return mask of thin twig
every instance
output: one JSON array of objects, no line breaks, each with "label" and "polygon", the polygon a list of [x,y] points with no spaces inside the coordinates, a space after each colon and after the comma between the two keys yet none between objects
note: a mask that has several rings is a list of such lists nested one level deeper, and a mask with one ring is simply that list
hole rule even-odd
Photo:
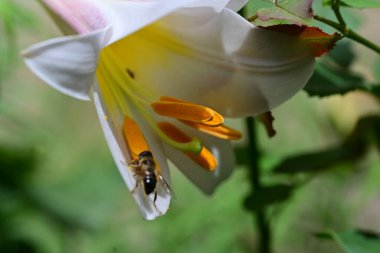
[{"label": "thin twig", "polygon": [[326,24],[342,33],[343,36],[351,39],[371,49],[377,53],[380,54],[380,47],[376,44],[370,41],[352,30],[346,26],[347,27],[344,27],[340,24],[332,20],[316,15],[315,14],[314,19]]},{"label": "thin twig", "polygon": [[334,13],[337,18],[337,21],[338,19],[340,26],[341,24],[341,27],[347,28],[346,22],[344,20],[343,16],[341,15],[340,8],[340,0],[333,0],[332,5],[333,6],[331,6]]}]

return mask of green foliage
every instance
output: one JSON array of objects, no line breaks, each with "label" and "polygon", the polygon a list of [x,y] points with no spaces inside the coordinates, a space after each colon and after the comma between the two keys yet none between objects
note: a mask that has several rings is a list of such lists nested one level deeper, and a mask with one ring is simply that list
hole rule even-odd
[{"label": "green foliage", "polygon": [[[340,5],[345,7],[358,8],[380,8],[380,2],[377,0],[342,0],[344,1],[340,1]],[[333,0],[324,0],[323,2],[324,4],[329,6],[332,4]]]},{"label": "green foliage", "polygon": [[253,211],[257,211],[268,206],[273,204],[280,203],[287,200],[291,195],[296,186],[286,185],[279,184],[279,185],[266,186],[258,189],[252,194],[245,199],[244,205],[246,209]]},{"label": "green foliage", "polygon": [[288,11],[290,13],[294,15],[303,19],[307,19],[312,17],[312,11],[311,7],[313,2],[313,0],[290,0],[292,1],[286,0],[278,0],[276,5],[281,8]]},{"label": "green foliage", "polygon": [[269,8],[273,7],[273,1],[263,0],[249,0],[246,6],[248,16],[247,17],[253,16],[259,9],[265,8]]},{"label": "green foliage", "polygon": [[336,148],[303,154],[290,157],[285,160],[273,169],[277,173],[291,174],[298,173],[314,173],[326,170],[341,163],[347,163],[353,161],[362,156],[364,150],[360,147],[355,147],[351,149],[343,145]]},{"label": "green foliage", "polygon": [[[257,8],[254,13],[255,17],[252,22],[257,26],[262,26],[264,27],[276,25],[292,24],[303,25],[310,25],[312,21],[311,16],[311,5],[312,1],[292,0],[294,1],[277,1],[277,3],[272,3],[272,5],[268,7],[261,8]],[[251,2],[254,4],[255,0]]]},{"label": "green foliage", "polygon": [[252,22],[257,26],[263,26],[263,27],[276,25],[291,24],[296,24],[300,25],[302,24],[309,25],[311,24],[311,20],[304,19],[295,15],[294,15],[288,11],[279,7],[275,6],[276,7],[259,9],[256,14],[259,17]]},{"label": "green foliage", "polygon": [[352,133],[339,145],[326,150],[319,151],[310,153],[302,154],[287,158],[274,168],[273,171],[277,173],[287,174],[302,173],[316,173],[331,168],[340,164],[356,160],[366,154],[368,147],[373,143],[372,138],[378,145],[380,142],[380,136],[379,132],[380,122],[380,116],[373,116],[371,117],[366,117],[361,119]]},{"label": "green foliage", "polygon": [[330,239],[335,241],[341,248],[345,253],[376,253],[380,252],[380,235],[373,232],[361,230],[356,230],[354,231],[339,232],[330,231],[318,233],[317,236],[322,239]]},{"label": "green foliage", "polygon": [[352,43],[346,41],[339,44],[326,56],[317,62],[315,71],[304,89],[310,96],[317,96],[321,97],[338,94],[344,94],[351,91],[359,89],[366,89],[367,85],[363,76],[351,70],[351,65],[355,59],[355,55],[352,48]]}]

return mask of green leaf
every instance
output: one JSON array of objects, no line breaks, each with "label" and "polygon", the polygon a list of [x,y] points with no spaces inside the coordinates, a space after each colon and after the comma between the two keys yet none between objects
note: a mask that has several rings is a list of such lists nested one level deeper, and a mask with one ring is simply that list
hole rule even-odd
[{"label": "green leaf", "polygon": [[303,1],[305,0],[282,0],[275,3],[270,7],[262,8],[258,9],[255,15],[256,18],[252,21],[256,26],[260,26],[264,27],[276,25],[294,24],[299,25],[312,25],[312,12],[311,8],[312,0]]},{"label": "green leaf", "polygon": [[248,13],[249,16],[251,16],[256,13],[259,9],[264,8],[269,8],[273,6],[273,2],[268,1],[264,0],[249,0],[246,6]]},{"label": "green leaf", "polygon": [[343,145],[338,147],[326,150],[313,152],[308,153],[287,158],[274,168],[274,172],[279,173],[287,174],[302,173],[300,172],[309,173],[314,173],[329,169],[334,166],[344,162],[349,162],[358,158],[362,156],[365,150],[362,145],[358,146],[345,146]]},{"label": "green leaf", "polygon": [[326,170],[334,166],[356,160],[362,157],[365,153],[370,144],[373,137],[376,139],[376,143],[380,149],[380,116],[371,116],[360,119],[354,130],[341,144],[326,150],[317,151],[298,155],[285,159],[273,169],[274,172],[284,174],[307,173],[314,173]]},{"label": "green leaf", "polygon": [[348,231],[339,233],[332,231],[323,232],[316,235],[322,239],[329,239],[333,240],[341,247],[344,252],[349,253],[380,253],[380,239],[379,235],[373,232],[357,230],[353,231]]},{"label": "green leaf", "polygon": [[346,40],[345,42],[344,40],[334,47],[334,49],[329,52],[328,56],[332,58],[339,66],[345,69],[349,69],[356,57],[353,48],[353,43]]},{"label": "green leaf", "polygon": [[355,57],[350,44],[346,43],[340,43],[326,56],[324,58],[317,62],[315,71],[304,89],[310,96],[317,96],[321,97],[338,94],[344,94],[351,91],[359,89],[367,90],[367,85],[363,76],[350,70],[351,63],[354,61]]},{"label": "green leaf", "polygon": [[303,19],[308,19],[312,17],[312,10],[311,5],[312,7],[313,0],[278,0],[277,2],[277,6],[285,10],[294,15]]},{"label": "green leaf", "polygon": [[343,69],[333,64],[323,61],[316,63],[315,71],[310,79],[304,89],[310,96],[317,96],[322,97],[339,94],[343,95],[344,94],[351,91],[361,89],[365,89],[366,85],[362,76],[358,74]]},{"label": "green leaf", "polygon": [[[377,0],[342,0],[344,1],[340,1],[340,5],[344,7],[359,8],[380,8],[380,2]],[[325,5],[330,5],[332,4],[332,0],[326,0],[322,3]]]},{"label": "green leaf", "polygon": [[292,193],[295,188],[295,186],[289,185],[274,185],[272,186],[262,187],[246,198],[244,204],[245,208],[252,211],[256,211],[266,206],[284,201],[290,197]]},{"label": "green leaf", "polygon": [[290,24],[303,25],[303,24],[307,25],[311,25],[312,20],[306,20],[296,16],[288,12],[287,11],[277,7],[273,7],[271,8],[266,8],[258,10],[259,11],[255,14],[259,17],[253,22],[256,26],[268,27],[267,26],[279,25]]}]

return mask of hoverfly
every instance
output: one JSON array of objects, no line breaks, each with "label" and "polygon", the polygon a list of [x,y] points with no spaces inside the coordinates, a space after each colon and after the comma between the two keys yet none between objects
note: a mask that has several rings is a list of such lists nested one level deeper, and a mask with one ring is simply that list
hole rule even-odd
[{"label": "hoverfly", "polygon": [[172,192],[170,186],[160,174],[158,170],[152,154],[150,151],[143,151],[138,155],[138,159],[133,160],[129,165],[133,172],[136,179],[136,184],[132,192],[133,193],[136,191],[139,185],[143,186],[144,193],[148,196],[154,192],[154,197],[153,201],[154,207],[158,210],[155,204],[157,197],[157,184],[160,183],[163,185],[169,194]]}]

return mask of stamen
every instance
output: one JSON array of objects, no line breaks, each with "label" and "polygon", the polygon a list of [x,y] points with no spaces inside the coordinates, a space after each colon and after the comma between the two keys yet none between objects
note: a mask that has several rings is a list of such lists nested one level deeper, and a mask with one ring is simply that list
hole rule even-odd
[{"label": "stamen", "polygon": [[[193,153],[187,152],[183,152],[195,162],[205,169],[211,172],[215,170],[217,166],[217,162],[215,157],[214,156],[208,149],[203,146],[201,151],[197,156]],[[167,122],[160,122],[158,124],[161,130],[167,135],[174,140],[180,142],[190,142],[188,141],[192,139],[182,131],[173,125]]]},{"label": "stamen", "polygon": [[222,125],[220,125],[216,127],[207,126],[203,124],[196,123],[188,121],[181,121],[187,125],[192,127],[198,130],[208,134],[222,139],[231,140],[236,140],[241,138],[242,136],[241,132],[238,131],[229,127]]},{"label": "stamen", "polygon": [[[127,116],[125,116],[124,120],[123,131],[125,140],[131,155],[132,159],[138,159],[138,157],[141,152],[148,151],[150,150],[149,147],[141,130],[137,124],[134,120]],[[155,164],[157,170],[159,174],[160,172],[160,167],[158,163]]]},{"label": "stamen", "polygon": [[208,108],[201,106],[192,104],[173,102],[165,102],[159,101],[161,102],[155,102],[150,105],[158,115],[165,116],[185,120],[197,122],[204,122],[208,121],[213,118],[214,115],[212,110]]},{"label": "stamen", "polygon": [[147,122],[150,126],[161,139],[169,145],[177,149],[184,151],[191,152],[195,154],[199,154],[202,150],[202,146],[198,139],[194,138],[192,139],[188,142],[178,142],[170,138],[157,126],[156,122],[151,116],[148,111],[143,108],[140,104],[136,103],[135,104],[136,106],[142,115],[143,115]]},{"label": "stamen", "polygon": [[[189,106],[198,106],[206,109],[210,112],[212,112],[213,116],[207,120],[205,121],[195,121],[193,122],[198,122],[204,124],[208,126],[216,126],[221,125],[224,121],[224,119],[222,115],[215,111],[207,107],[190,102],[171,97],[163,96],[164,97],[160,97],[160,101],[165,102],[174,102],[188,105]],[[187,119],[182,119],[185,120]],[[193,120],[188,120],[191,121]]]},{"label": "stamen", "polygon": [[202,124],[206,126],[214,127],[219,126],[223,124],[224,120],[223,116],[215,111],[214,112],[214,116],[208,121],[204,122],[200,122],[200,124]]},{"label": "stamen", "polygon": [[138,156],[141,152],[149,150],[149,148],[144,136],[141,130],[137,124],[134,120],[127,116],[125,116],[124,120],[123,131],[125,140],[129,150],[133,159],[138,159]]}]

